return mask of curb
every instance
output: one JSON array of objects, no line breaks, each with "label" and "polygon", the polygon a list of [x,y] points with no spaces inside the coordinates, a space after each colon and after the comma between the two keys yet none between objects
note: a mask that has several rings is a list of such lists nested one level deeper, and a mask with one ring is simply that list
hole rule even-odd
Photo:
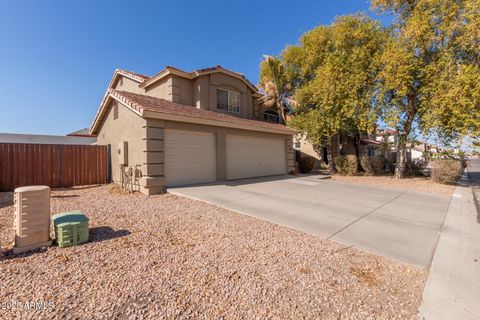
[{"label": "curb", "polygon": [[434,254],[427,281],[425,285],[419,310],[419,318],[427,320],[442,320],[459,319],[480,320],[480,308],[478,304],[480,297],[478,289],[480,285],[480,271],[478,263],[480,256],[480,227],[476,221],[478,217],[477,208],[472,193],[471,182],[468,178],[468,173],[464,172],[453,195],[444,224],[440,232],[439,240]]},{"label": "curb", "polygon": [[[473,186],[471,188],[473,195],[474,200],[477,211],[477,222],[480,223],[480,200],[478,196],[477,197],[477,192],[475,190]],[[480,194],[480,191],[479,192]]]}]

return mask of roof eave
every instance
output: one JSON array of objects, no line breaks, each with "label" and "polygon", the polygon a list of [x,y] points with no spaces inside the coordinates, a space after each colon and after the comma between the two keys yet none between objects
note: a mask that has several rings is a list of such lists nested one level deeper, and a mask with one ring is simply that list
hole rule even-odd
[{"label": "roof eave", "polygon": [[144,88],[148,87],[152,85],[158,81],[161,80],[167,76],[172,74],[181,77],[189,79],[193,79],[194,75],[173,67],[168,66],[152,77],[143,82],[139,85],[140,88]]},{"label": "roof eave", "polygon": [[105,116],[107,106],[111,99],[112,99],[120,103],[140,116],[142,116],[142,111],[144,110],[138,110],[129,105],[125,102],[115,96],[108,90],[107,93],[102,101],[102,103],[92,124],[90,130],[90,134],[95,135],[97,135],[97,131],[99,126],[103,119],[104,114]]},{"label": "roof eave", "polygon": [[244,82],[254,93],[258,93],[258,88],[246,79],[244,75],[222,68],[218,68],[218,69],[200,72],[196,71],[190,73],[173,67],[167,66],[167,67],[152,77],[143,82],[138,86],[141,88],[146,88],[161,80],[169,75],[174,75],[188,79],[192,80],[202,75],[206,75],[219,72],[236,78]]},{"label": "roof eave", "polygon": [[260,127],[252,125],[235,123],[201,118],[170,114],[171,113],[153,112],[154,111],[143,110],[142,115],[145,118],[157,119],[174,121],[197,124],[207,125],[230,128],[262,132],[287,135],[292,135],[296,134],[296,131],[290,128],[286,127],[283,129],[279,129],[263,127]]},{"label": "roof eave", "polygon": [[141,84],[150,79],[145,80],[141,80],[132,76],[120,69],[115,69],[114,73],[109,83],[108,88],[111,88],[118,79],[121,76],[125,77],[138,83]]},{"label": "roof eave", "polygon": [[99,122],[102,117],[105,110],[104,110],[107,103],[110,98],[110,89],[107,89],[107,90],[103,98],[99,108],[97,112],[90,128],[90,134],[95,135],[97,134],[96,130],[98,129]]}]

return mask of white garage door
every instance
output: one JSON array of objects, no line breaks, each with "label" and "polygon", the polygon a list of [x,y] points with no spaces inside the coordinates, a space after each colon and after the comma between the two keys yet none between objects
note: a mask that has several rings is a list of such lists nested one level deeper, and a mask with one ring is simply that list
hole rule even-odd
[{"label": "white garage door", "polygon": [[176,130],[167,130],[165,132],[165,178],[166,186],[174,186],[190,184],[212,182],[216,180],[216,142],[215,135],[210,133]]},{"label": "white garage door", "polygon": [[286,173],[286,147],[284,139],[265,138],[231,135],[226,136],[227,179],[235,179],[275,175]]}]

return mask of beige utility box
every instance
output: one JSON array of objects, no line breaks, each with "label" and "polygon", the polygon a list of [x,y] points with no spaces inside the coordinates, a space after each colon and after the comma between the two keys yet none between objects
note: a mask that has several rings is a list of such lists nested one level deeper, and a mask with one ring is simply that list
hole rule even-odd
[{"label": "beige utility box", "polygon": [[51,245],[50,234],[50,188],[47,186],[29,186],[25,187],[16,188],[14,193],[15,209],[14,230],[15,228],[15,245],[13,249],[13,253],[19,253],[29,251],[34,249]]}]

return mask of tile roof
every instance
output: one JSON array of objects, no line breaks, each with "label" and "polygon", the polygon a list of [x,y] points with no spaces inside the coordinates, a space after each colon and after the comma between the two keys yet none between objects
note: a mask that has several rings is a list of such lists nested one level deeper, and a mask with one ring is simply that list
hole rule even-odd
[{"label": "tile roof", "polygon": [[256,93],[258,92],[258,88],[251,82],[241,73],[225,68],[217,64],[216,66],[199,69],[189,72],[180,69],[172,66],[167,66],[162,70],[153,76],[143,82],[140,86],[141,87],[149,86],[165,76],[169,74],[169,72],[178,72],[177,75],[185,77],[192,79],[197,77],[203,74],[206,74],[218,72],[222,72],[230,75],[242,80]]},{"label": "tile roof", "polygon": [[244,74],[225,68],[220,65],[215,65],[217,66],[204,68],[202,69],[198,69],[192,72],[200,74],[213,71],[220,70],[224,70],[233,73],[237,75],[247,82],[250,85],[255,88],[257,88],[253,83],[248,80]]},{"label": "tile roof", "polygon": [[114,98],[122,102],[142,115],[146,111],[195,118],[197,119],[210,120],[232,124],[242,125],[278,131],[285,134],[294,134],[296,131],[283,125],[274,123],[248,119],[243,118],[223,113],[203,110],[190,106],[172,102],[164,99],[117,90],[110,90],[110,95]]},{"label": "tile roof", "polygon": [[[107,88],[111,88],[118,78],[121,75],[126,77],[137,81],[141,83],[145,82],[147,80],[151,78],[148,76],[129,71],[117,68],[114,72],[112,77]],[[108,93],[104,94],[107,95],[107,94]]]},{"label": "tile roof", "polygon": [[362,139],[364,138],[360,139],[361,143],[368,145],[381,145],[382,143],[378,141],[369,139]]},{"label": "tile roof", "polygon": [[135,79],[142,82],[150,78],[150,77],[145,75],[121,69],[116,69],[116,73],[117,71],[118,73]]},{"label": "tile roof", "polygon": [[82,129],[72,132],[66,135],[69,136],[73,136],[88,137],[92,137],[94,136],[90,134],[90,130],[89,128],[86,128]]}]

